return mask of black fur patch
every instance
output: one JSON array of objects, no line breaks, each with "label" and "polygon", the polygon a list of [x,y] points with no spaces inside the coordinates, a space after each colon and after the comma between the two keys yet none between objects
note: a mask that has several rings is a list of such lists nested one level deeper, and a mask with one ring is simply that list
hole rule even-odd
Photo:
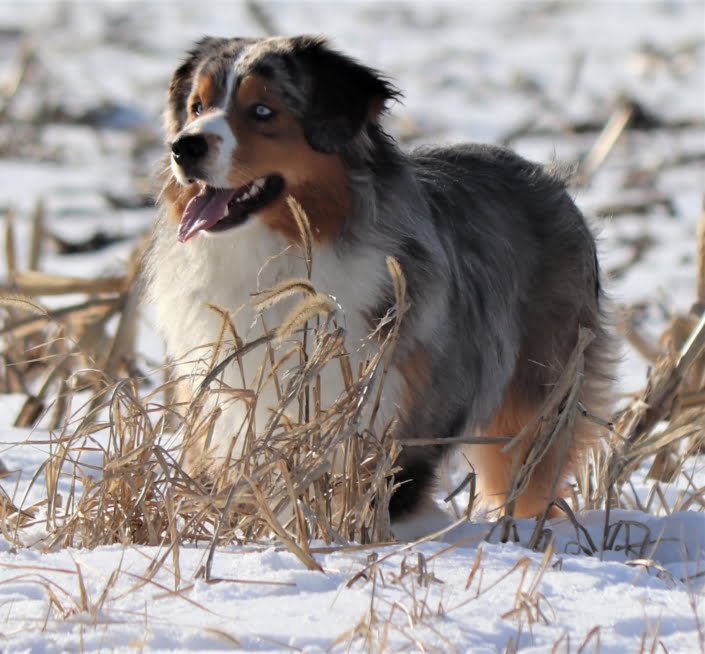
[{"label": "black fur patch", "polygon": [[403,469],[395,477],[394,482],[396,487],[390,500],[389,507],[390,518],[393,521],[413,515],[420,503],[428,494],[435,480],[435,472],[436,462],[440,454],[436,452],[437,448],[433,448],[433,455],[416,458],[412,461],[402,463]]},{"label": "black fur patch", "polygon": [[399,92],[377,72],[331,49],[319,38],[301,37],[293,40],[293,55],[304,64],[313,84],[309,105],[303,119],[305,136],[312,147],[319,151],[328,153],[337,152],[347,143],[360,133],[368,120],[373,104],[378,103],[380,112],[387,102],[399,96]]},{"label": "black fur patch", "polygon": [[418,265],[428,265],[432,263],[428,250],[420,241],[412,237],[405,237],[401,244],[401,253],[412,260]]},{"label": "black fur patch", "polygon": [[[402,467],[401,471],[395,475],[395,486],[398,485],[391,498],[389,508],[391,520],[402,519],[413,514],[418,507],[429,495],[436,480],[436,469],[439,461],[450,448],[446,446],[435,446],[410,447],[403,450],[398,460],[398,464]],[[435,434],[418,434],[418,436],[427,437],[452,438],[460,435],[466,426],[467,416],[466,410],[462,407],[448,419],[448,424]],[[411,437],[411,434],[404,434],[405,438]]]}]

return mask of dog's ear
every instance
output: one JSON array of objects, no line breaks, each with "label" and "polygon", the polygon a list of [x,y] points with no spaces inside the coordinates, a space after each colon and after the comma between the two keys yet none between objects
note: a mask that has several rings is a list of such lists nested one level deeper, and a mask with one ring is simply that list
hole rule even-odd
[{"label": "dog's ear", "polygon": [[174,136],[182,129],[187,117],[187,101],[190,94],[194,75],[199,64],[210,52],[214,53],[228,43],[228,39],[209,37],[204,37],[195,43],[193,48],[188,52],[185,61],[174,71],[169,85],[167,107],[164,116],[165,127],[169,136]]},{"label": "dog's ear", "polygon": [[327,153],[337,152],[354,138],[369,124],[377,123],[388,102],[401,94],[376,71],[360,64],[350,58],[331,49],[323,39],[312,37],[300,37],[294,40],[294,51],[298,59],[302,61],[311,80],[311,94],[303,118],[304,133],[310,145],[316,150]]}]

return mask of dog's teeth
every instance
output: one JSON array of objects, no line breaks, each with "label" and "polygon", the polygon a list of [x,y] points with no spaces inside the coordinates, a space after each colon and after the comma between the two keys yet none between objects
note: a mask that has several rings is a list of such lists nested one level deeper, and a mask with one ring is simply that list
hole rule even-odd
[{"label": "dog's teeth", "polygon": [[259,178],[250,183],[250,184],[247,188],[239,197],[235,198],[235,203],[240,203],[253,198],[257,196],[264,188],[266,182],[266,178]]}]

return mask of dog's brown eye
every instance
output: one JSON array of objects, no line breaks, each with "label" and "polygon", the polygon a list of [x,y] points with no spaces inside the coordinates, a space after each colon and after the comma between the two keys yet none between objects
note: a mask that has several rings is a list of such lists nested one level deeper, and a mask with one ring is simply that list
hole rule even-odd
[{"label": "dog's brown eye", "polygon": [[202,113],[203,109],[203,104],[199,101],[195,102],[191,105],[191,113],[196,116],[198,116]]},{"label": "dog's brown eye", "polygon": [[276,113],[269,107],[263,104],[256,104],[251,107],[250,112],[253,118],[259,121],[265,121],[271,119]]}]

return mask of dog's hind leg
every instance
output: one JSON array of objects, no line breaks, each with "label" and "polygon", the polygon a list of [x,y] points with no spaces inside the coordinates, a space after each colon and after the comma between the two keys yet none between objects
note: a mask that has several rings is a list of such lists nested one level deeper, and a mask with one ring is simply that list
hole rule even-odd
[{"label": "dog's hind leg", "polygon": [[[521,463],[531,443],[527,443],[507,452],[502,451],[506,444],[488,445],[471,445],[463,447],[463,453],[473,467],[477,476],[477,486],[480,501],[486,508],[504,512],[507,497],[512,481],[513,457],[518,457]],[[517,517],[528,517],[538,515],[555,496],[560,492],[567,461],[561,462],[563,447],[562,443],[554,443],[532,474],[522,492],[516,499],[513,514]],[[538,411],[540,406],[517,400],[516,395],[510,391],[488,426],[481,430],[482,435],[495,436],[514,437],[531,421]],[[556,478],[556,472],[560,469],[560,474]]]},{"label": "dog's hind leg", "polygon": [[[566,494],[566,479],[585,456],[586,451],[599,441],[603,428],[581,414],[577,414],[571,431],[559,434],[543,455],[520,494],[515,500],[514,513],[515,517],[530,517],[540,514],[549,502]],[[533,443],[530,439],[507,452],[502,451],[504,445],[468,445],[463,451],[477,473],[477,485],[483,504],[503,512],[512,481],[513,455],[522,463]],[[601,331],[595,342],[587,348],[585,362],[586,375],[579,401],[589,412],[597,414],[609,407],[611,355],[609,337]],[[491,436],[515,437],[537,414],[543,402],[541,395],[530,402],[521,390],[523,382],[517,384],[518,375],[511,384],[499,409],[482,433]],[[549,518],[562,514],[554,506],[549,513]]]}]

